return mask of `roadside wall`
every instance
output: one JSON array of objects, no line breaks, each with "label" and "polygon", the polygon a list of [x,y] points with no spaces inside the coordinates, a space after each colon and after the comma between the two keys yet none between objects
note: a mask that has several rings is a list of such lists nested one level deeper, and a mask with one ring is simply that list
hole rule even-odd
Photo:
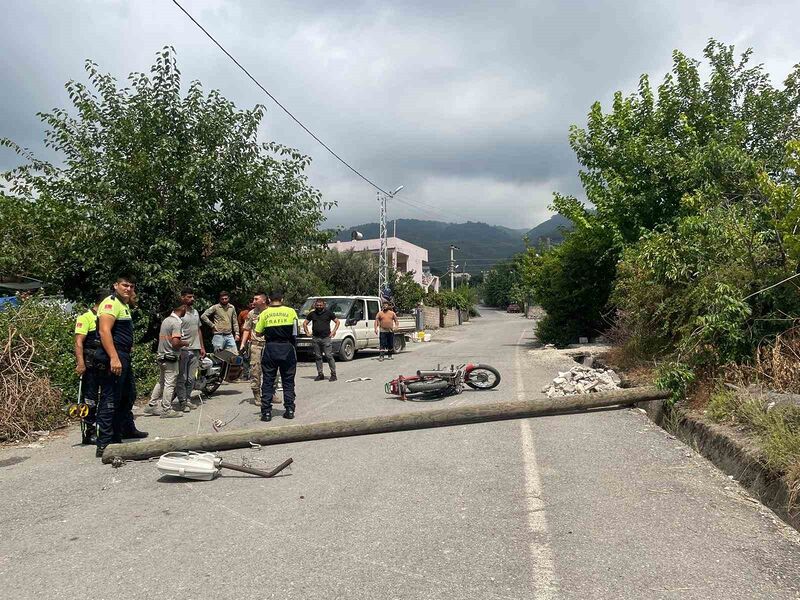
[{"label": "roadside wall", "polygon": [[422,308],[424,316],[424,325],[425,329],[438,329],[440,326],[440,309],[437,307],[433,307],[423,306]]},{"label": "roadside wall", "polygon": [[450,327],[455,326],[459,324],[459,317],[457,309],[448,309],[446,313],[441,312],[441,322],[440,320],[441,327]]}]

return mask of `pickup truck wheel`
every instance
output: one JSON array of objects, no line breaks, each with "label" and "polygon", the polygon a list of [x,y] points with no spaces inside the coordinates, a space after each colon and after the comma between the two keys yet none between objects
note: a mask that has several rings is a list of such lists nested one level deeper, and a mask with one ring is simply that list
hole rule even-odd
[{"label": "pickup truck wheel", "polygon": [[348,337],[343,340],[339,353],[340,360],[345,362],[353,360],[355,353],[355,345],[352,339]]},{"label": "pickup truck wheel", "polygon": [[402,334],[396,334],[394,338],[394,353],[399,353],[403,351],[405,347],[405,336]]}]

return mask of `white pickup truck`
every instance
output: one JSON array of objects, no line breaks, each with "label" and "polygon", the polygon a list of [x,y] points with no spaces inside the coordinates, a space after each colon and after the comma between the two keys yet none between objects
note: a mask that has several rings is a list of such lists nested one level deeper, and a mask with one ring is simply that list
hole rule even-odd
[{"label": "white pickup truck", "polygon": [[[340,321],[340,326],[332,342],[333,351],[338,360],[349,361],[353,359],[357,351],[365,349],[379,349],[379,338],[374,329],[375,318],[380,309],[380,299],[376,296],[323,296],[327,306]],[[298,314],[300,320],[298,327],[297,350],[304,353],[313,352],[311,338],[302,332],[302,323],[311,310],[317,297],[310,297],[305,301]],[[399,326],[396,331],[394,352],[402,352],[406,343],[405,335],[414,331],[416,327],[415,317],[411,315],[398,315]],[[331,330],[336,326],[331,322]]]}]

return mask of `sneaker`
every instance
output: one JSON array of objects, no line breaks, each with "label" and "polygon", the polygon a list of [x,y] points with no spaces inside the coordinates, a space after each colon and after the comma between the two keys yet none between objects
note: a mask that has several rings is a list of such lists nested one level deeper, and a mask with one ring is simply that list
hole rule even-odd
[{"label": "sneaker", "polygon": [[161,407],[158,405],[152,405],[148,404],[143,410],[144,414],[153,416],[157,416],[161,415],[162,411]]},{"label": "sneaker", "polygon": [[321,372],[320,375],[319,373],[315,379],[315,381],[323,381],[325,378],[323,374]]},{"label": "sneaker", "polygon": [[162,411],[160,415],[160,418],[178,418],[183,416],[183,413],[172,409],[169,409]]},{"label": "sneaker", "polygon": [[329,381],[332,382],[337,381],[337,377],[336,373],[332,373],[330,377],[329,376]]},{"label": "sneaker", "polygon": [[187,413],[191,412],[191,408],[186,404],[173,404],[172,408],[177,412]]}]

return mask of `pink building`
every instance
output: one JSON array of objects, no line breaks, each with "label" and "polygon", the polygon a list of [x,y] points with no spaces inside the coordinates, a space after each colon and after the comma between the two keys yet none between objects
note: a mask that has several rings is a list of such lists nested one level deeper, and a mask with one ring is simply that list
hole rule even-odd
[{"label": "pink building", "polygon": [[[396,237],[389,237],[387,241],[388,257],[389,264],[399,273],[413,272],[414,280],[427,290],[439,291],[439,278],[430,274],[428,269],[422,265],[429,260],[427,250]],[[367,239],[343,242],[339,241],[329,244],[328,248],[343,252],[351,251],[360,252],[366,251],[376,254],[380,253],[381,239]]]}]

